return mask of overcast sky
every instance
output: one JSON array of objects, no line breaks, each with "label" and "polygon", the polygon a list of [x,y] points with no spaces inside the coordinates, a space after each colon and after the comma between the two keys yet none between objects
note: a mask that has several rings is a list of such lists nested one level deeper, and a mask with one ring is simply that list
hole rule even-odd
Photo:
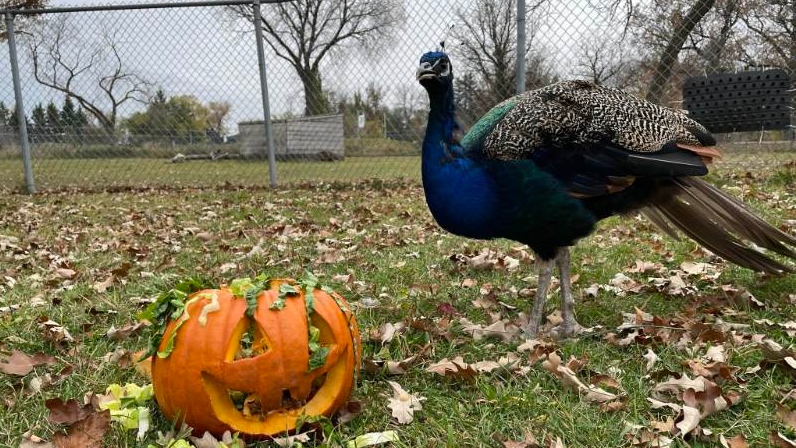
[{"label": "overcast sky", "polygon": [[[126,67],[163,88],[167,96],[187,94],[193,95],[203,102],[228,101],[232,106],[229,124],[233,131],[237,121],[263,118],[253,32],[244,30],[245,25],[231,23],[220,7],[106,12],[74,13],[70,19],[80,31],[78,38],[86,48],[96,46],[102,30],[113,32]],[[455,23],[454,10],[471,4],[469,0],[406,0],[406,24],[393,41],[367,53],[353,49],[328,60],[323,68],[324,89],[348,95],[372,82],[381,87],[387,102],[396,105],[400,91],[410,91],[422,97],[424,93],[413,79],[419,55],[435,47],[446,34],[446,28]],[[585,3],[559,0],[549,4],[544,20],[535,31],[537,42],[556,58],[555,62],[564,76],[573,76],[572,64],[580,48],[594,38],[594,33],[606,34],[616,31],[599,27],[600,20],[593,9],[581,6]],[[293,69],[285,62],[275,57],[266,45],[269,93],[272,114],[301,113],[303,109],[303,89]],[[38,103],[63,102],[63,95],[38,85],[32,77],[26,49],[20,42],[19,51],[25,101],[28,112]],[[8,59],[8,47],[4,42],[0,48],[0,100],[9,105],[14,104]],[[50,6],[76,6],[98,4],[88,0],[51,0]],[[143,106],[131,103],[120,114],[126,117]]]}]

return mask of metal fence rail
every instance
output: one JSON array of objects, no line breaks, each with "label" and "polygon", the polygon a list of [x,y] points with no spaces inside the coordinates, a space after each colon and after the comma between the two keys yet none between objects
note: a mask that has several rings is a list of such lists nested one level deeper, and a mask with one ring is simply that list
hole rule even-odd
[{"label": "metal fence rail", "polygon": [[[667,2],[573,2],[557,0],[507,2],[499,0],[348,0],[355,13],[347,16],[337,0],[158,2],[153,4],[67,5],[51,0],[47,10],[1,9],[0,39],[9,41],[0,46],[0,67],[0,188],[32,191],[74,186],[97,189],[113,186],[210,186],[223,184],[282,185],[305,181],[419,177],[419,150],[426,116],[426,94],[413,78],[419,54],[445,43],[454,65],[460,119],[467,128],[492,105],[521,89],[535,88],[561,79],[583,78],[619,87],[673,108],[682,106],[681,84],[686,77],[776,66],[793,76],[796,62],[777,57],[792,39],[777,17],[793,13],[772,0]],[[784,139],[786,133],[764,129],[748,135],[732,134],[735,140]],[[18,70],[20,84],[14,87],[12,70]],[[517,38],[525,40],[524,51],[517,51]],[[0,5],[18,4],[21,0],[5,0]],[[518,65],[525,78],[515,76]]]}]

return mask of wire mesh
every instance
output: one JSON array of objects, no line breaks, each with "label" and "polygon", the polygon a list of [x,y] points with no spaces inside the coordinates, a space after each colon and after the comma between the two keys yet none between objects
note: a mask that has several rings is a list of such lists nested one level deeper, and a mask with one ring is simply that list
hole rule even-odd
[{"label": "wire mesh", "polygon": [[[217,5],[212,6],[114,9],[29,15],[30,10],[13,10],[23,96],[36,185],[39,190],[72,186],[99,189],[115,186],[269,184],[267,151],[252,5]],[[427,111],[426,94],[414,79],[419,54],[444,44],[453,61],[459,117],[466,129],[496,103],[515,93],[517,3],[497,0],[349,0],[345,10],[338,0],[297,0],[261,6],[268,94],[279,185],[324,180],[419,178],[419,155]],[[662,2],[537,0],[526,2],[526,19],[525,86],[528,90],[563,79],[582,78],[621,88],[676,109],[682,106],[682,83],[687,77],[779,66],[791,76],[796,66],[783,50],[793,47],[786,20],[794,12],[773,1],[697,0],[693,2]],[[0,187],[20,189],[23,172],[11,74],[6,64],[0,64]],[[735,140],[783,140],[791,134],[771,129],[765,135],[733,133]],[[0,60],[9,60],[8,47],[0,44]],[[52,0],[48,7],[67,6]]]}]

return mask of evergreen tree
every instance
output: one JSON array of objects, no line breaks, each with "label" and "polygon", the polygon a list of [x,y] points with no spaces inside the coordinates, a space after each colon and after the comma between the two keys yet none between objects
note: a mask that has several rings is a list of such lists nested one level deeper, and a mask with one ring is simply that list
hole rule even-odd
[{"label": "evergreen tree", "polygon": [[69,96],[67,96],[64,101],[60,114],[60,120],[61,126],[65,129],[73,129],[75,125],[77,112],[75,106],[73,102]]},{"label": "evergreen tree", "polygon": [[46,110],[46,121],[50,131],[57,134],[61,132],[60,113],[56,105],[52,101],[47,104]]},{"label": "evergreen tree", "polygon": [[11,112],[10,111],[7,107],[4,102],[0,101],[0,126],[7,125],[9,124],[8,120]]},{"label": "evergreen tree", "polygon": [[37,131],[42,132],[46,129],[47,125],[47,121],[46,117],[45,110],[41,103],[39,103],[33,108],[31,117],[33,122],[33,125]]}]

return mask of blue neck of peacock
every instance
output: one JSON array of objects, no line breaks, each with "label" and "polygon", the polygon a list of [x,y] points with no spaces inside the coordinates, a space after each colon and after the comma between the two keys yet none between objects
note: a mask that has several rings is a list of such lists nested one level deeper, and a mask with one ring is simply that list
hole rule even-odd
[{"label": "blue neck of peacock", "polygon": [[423,145],[423,160],[428,156],[442,157],[446,152],[445,144],[453,144],[453,130],[457,128],[455,112],[454,94],[452,86],[448,84],[441,88],[429,90],[430,108],[426,133]]},{"label": "blue neck of peacock", "polygon": [[454,130],[459,130],[456,122],[453,89],[449,84],[445,89],[429,89],[429,96],[431,108],[422,149],[422,177],[426,201],[433,216],[441,227],[452,233],[473,238],[490,238],[491,219],[496,203],[493,194],[492,181],[487,173],[478,162],[467,157],[465,151],[454,137]]}]

